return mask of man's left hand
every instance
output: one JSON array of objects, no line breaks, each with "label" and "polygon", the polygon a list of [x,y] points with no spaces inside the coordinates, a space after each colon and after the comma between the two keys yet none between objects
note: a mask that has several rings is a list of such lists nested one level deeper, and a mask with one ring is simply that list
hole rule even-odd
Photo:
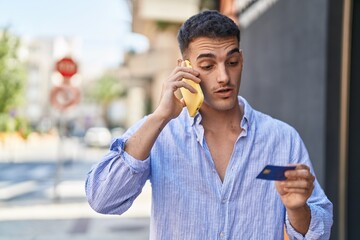
[{"label": "man's left hand", "polygon": [[301,164],[297,165],[295,170],[289,170],[285,172],[286,180],[284,181],[275,181],[276,188],[281,198],[281,199],[287,210],[295,210],[300,208],[306,206],[306,201],[311,195],[313,191],[314,187],[314,183],[315,177],[311,174],[310,169],[307,165]]}]

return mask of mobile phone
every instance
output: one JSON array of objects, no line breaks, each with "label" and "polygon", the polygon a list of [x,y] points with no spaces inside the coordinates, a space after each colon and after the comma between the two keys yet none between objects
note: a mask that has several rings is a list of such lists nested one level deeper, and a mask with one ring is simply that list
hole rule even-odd
[{"label": "mobile phone", "polygon": [[[204,96],[200,86],[200,84],[196,83],[193,81],[189,79],[183,78],[182,80],[184,81],[196,89],[197,93],[192,93],[187,89],[182,87],[180,90],[186,105],[188,111],[190,116],[193,117],[196,115],[200,108],[204,100]],[[186,60],[185,61],[186,67],[192,68],[190,61]]]}]

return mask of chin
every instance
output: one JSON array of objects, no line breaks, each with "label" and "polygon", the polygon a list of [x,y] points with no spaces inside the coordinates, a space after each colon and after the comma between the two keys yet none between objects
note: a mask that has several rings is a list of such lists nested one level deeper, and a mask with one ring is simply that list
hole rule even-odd
[{"label": "chin", "polygon": [[217,111],[229,111],[235,108],[238,104],[237,97],[235,98],[231,98],[218,100],[210,102],[207,102],[208,107],[209,107]]}]

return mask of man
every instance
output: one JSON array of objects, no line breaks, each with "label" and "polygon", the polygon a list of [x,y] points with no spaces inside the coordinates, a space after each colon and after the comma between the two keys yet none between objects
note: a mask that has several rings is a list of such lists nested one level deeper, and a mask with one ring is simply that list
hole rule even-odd
[{"label": "man", "polygon": [[[243,65],[243,55],[239,45],[240,33],[235,23],[231,20],[215,11],[206,11],[189,18],[179,30],[178,39],[183,60],[187,59],[192,63],[193,69],[186,68],[183,62],[176,67],[164,83],[160,103],[154,112],[129,129],[123,136],[115,140],[111,146],[109,154],[89,173],[86,186],[88,200],[93,209],[101,213],[112,214],[121,214],[127,210],[139,194],[147,179],[152,183],[152,209],[150,233],[150,239],[283,239],[284,224],[290,239],[328,239],[332,222],[332,205],[315,179],[309,156],[301,139],[296,131],[288,125],[252,109],[245,99],[238,95]],[[181,79],[186,78],[200,84],[204,95],[204,102],[198,114],[193,118],[189,116],[183,100],[176,97],[175,93],[181,86],[192,92],[197,91]],[[268,164],[279,165],[296,165],[296,170],[285,171],[286,181],[276,182],[256,179],[257,174]]]}]

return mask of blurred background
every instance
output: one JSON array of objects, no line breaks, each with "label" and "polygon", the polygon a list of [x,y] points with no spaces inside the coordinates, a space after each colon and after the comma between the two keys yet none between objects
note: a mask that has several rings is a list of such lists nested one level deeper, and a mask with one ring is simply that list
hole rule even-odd
[{"label": "blurred background", "polygon": [[334,205],[334,224],[331,239],[356,239],[360,210],[358,206],[360,175],[356,173],[360,166],[359,134],[360,74],[355,64],[360,62],[360,2],[348,0],[132,0],[23,1],[18,0],[0,0],[0,239],[148,239],[151,198],[150,185],[146,184],[142,193],[128,212],[121,216],[105,216],[94,212],[88,205],[85,198],[84,187],[87,172],[107,151],[111,140],[120,135],[133,123],[152,111],[158,103],[162,82],[173,69],[180,55],[177,47],[176,36],[179,26],[190,16],[206,9],[216,9],[232,18],[241,30],[241,45],[244,55],[244,68],[240,93],[253,107],[288,123],[298,130],[308,149],[319,181]]}]

